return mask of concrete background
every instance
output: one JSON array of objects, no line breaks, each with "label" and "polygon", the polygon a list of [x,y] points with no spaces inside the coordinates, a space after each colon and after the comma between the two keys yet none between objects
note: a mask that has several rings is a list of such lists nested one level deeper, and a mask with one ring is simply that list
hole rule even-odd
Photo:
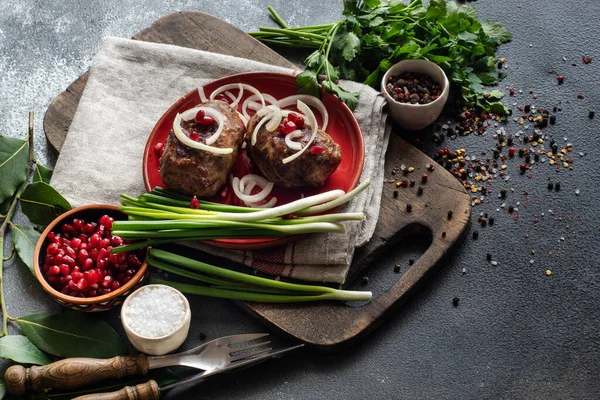
[{"label": "concrete background", "polygon": [[[549,108],[563,101],[556,125],[544,130],[560,144],[573,143],[574,170],[556,172],[548,164],[536,166],[531,179],[518,174],[518,163],[511,163],[511,181],[493,181],[493,189],[509,189],[507,203],[519,207],[517,221],[505,211],[497,211],[501,200],[489,195],[486,203],[473,209],[473,228],[479,231],[479,240],[472,240],[470,235],[428,285],[372,335],[343,354],[323,355],[305,350],[242,372],[218,377],[185,390],[167,394],[164,398],[249,399],[549,399],[596,399],[600,390],[600,331],[600,271],[598,252],[600,220],[596,189],[599,185],[600,115],[588,120],[588,109],[600,110],[600,47],[597,28],[600,6],[596,0],[568,1],[482,0],[470,3],[479,9],[481,18],[499,20],[515,35],[513,41],[501,47],[498,54],[507,58],[507,77],[500,87],[511,86],[524,92],[506,100],[506,104],[531,102],[530,88],[539,96],[534,104]],[[36,158],[52,167],[57,156],[45,141],[41,125],[46,106],[89,66],[103,36],[129,37],[165,14],[189,8],[209,12],[249,32],[261,25],[273,25],[266,8],[270,4],[293,26],[331,22],[341,17],[341,1],[225,0],[221,2],[157,0],[144,1],[120,0],[88,1],[3,0],[0,4],[0,134],[21,138],[26,136],[28,110],[36,111]],[[199,343],[201,332],[211,339],[222,335],[265,330],[264,326],[227,301],[195,298],[192,330],[186,348]],[[59,309],[42,290],[23,264],[12,260],[5,264],[5,286],[9,315],[18,316],[44,310],[55,313]],[[399,276],[390,272],[393,265],[416,257],[423,247],[412,241],[370,270],[369,288],[380,294]],[[451,148],[465,148],[473,154],[494,147],[492,132],[485,136],[468,136],[444,143]],[[479,228],[476,222],[480,212],[492,213],[496,221],[494,227]],[[559,87],[549,69],[566,76],[565,84]],[[561,182],[561,192],[547,191],[547,181]],[[591,65],[581,64],[581,55],[595,57]],[[512,119],[505,127],[510,134],[518,129]],[[432,155],[436,148],[427,141],[423,151]],[[495,267],[485,260],[487,252],[499,263]],[[460,297],[458,308],[451,305],[454,297]],[[298,61],[302,53],[286,54]],[[19,212],[16,222],[28,223]],[[548,268],[554,273],[549,277],[544,273]]]}]

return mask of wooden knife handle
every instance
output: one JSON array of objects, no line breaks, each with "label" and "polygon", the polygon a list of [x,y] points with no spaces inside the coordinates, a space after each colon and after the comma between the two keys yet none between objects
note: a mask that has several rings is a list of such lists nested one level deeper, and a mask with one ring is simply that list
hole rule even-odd
[{"label": "wooden knife handle", "polygon": [[76,358],[69,358],[43,366],[33,366],[27,369],[19,365],[12,366],[6,370],[4,377],[6,387],[9,393],[16,395],[39,392],[45,389],[71,389],[81,387],[110,378],[121,378],[132,375],[145,374],[150,370],[146,354],[135,357],[125,357],[117,356],[110,359]]},{"label": "wooden knife handle", "polygon": [[160,396],[160,391],[158,385],[153,379],[148,382],[134,386],[135,387],[128,386],[118,391],[106,393],[98,393],[80,396],[72,400],[159,400]]}]

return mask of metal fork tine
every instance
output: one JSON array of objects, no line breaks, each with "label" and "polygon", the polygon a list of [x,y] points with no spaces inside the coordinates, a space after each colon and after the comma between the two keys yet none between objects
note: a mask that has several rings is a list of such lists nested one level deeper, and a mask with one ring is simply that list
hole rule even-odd
[{"label": "metal fork tine", "polygon": [[269,344],[272,341],[263,341],[265,342],[258,343],[254,343],[238,347],[233,347],[229,346],[230,350],[229,354],[235,353],[243,351],[248,350]]},{"label": "metal fork tine", "polygon": [[273,349],[269,347],[265,348],[256,349],[255,351],[254,351],[242,354],[235,356],[230,356],[229,360],[231,361],[229,362],[234,362],[240,360],[246,359],[265,352],[269,352]]}]

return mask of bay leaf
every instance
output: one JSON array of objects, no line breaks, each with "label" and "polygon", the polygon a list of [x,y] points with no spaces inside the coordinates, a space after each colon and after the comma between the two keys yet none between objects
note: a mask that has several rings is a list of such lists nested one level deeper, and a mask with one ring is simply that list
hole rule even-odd
[{"label": "bay leaf", "polygon": [[46,183],[39,181],[28,185],[23,192],[20,198],[22,211],[29,219],[32,223],[43,226],[48,225],[54,219],[66,211],[71,209],[70,203],[63,197],[56,190]]},{"label": "bay leaf", "polygon": [[21,184],[26,180],[28,168],[28,156],[29,148],[28,141],[10,138],[0,135],[0,204],[13,196]]},{"label": "bay leaf", "polygon": [[31,227],[11,224],[13,235],[13,242],[16,250],[20,258],[29,268],[32,274],[35,276],[34,267],[34,250],[37,242],[41,234]]},{"label": "bay leaf", "polygon": [[45,365],[51,362],[48,356],[38,349],[26,336],[18,335],[10,335],[0,338],[0,357],[6,359],[12,360],[18,363],[27,364]]},{"label": "bay leaf", "polygon": [[35,346],[47,353],[65,358],[72,357],[110,358],[116,355],[126,354],[127,350],[117,332],[108,324],[96,316],[90,315],[75,311],[70,311],[52,316],[46,313],[37,313],[21,317],[16,320],[21,330]]},{"label": "bay leaf", "polygon": [[51,175],[52,177],[53,170],[44,166],[40,164],[36,164],[36,168],[34,172],[33,181],[34,182],[44,182],[48,184],[50,183]]},{"label": "bay leaf", "polygon": [[93,385],[78,389],[74,389],[69,391],[62,390],[52,390],[35,395],[35,399],[54,400],[69,400],[79,396],[95,393],[102,393],[116,391],[121,389],[126,386],[132,386],[147,382],[151,379],[155,380],[160,388],[161,387],[177,382],[181,379],[167,368],[152,370],[147,374],[143,376],[126,377],[121,379],[112,379],[103,381]]}]

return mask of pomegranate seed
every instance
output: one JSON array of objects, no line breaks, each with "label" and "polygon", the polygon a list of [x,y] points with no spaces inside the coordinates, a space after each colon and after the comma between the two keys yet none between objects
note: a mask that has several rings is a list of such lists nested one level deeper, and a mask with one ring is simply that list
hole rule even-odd
[{"label": "pomegranate seed", "polygon": [[76,264],[75,260],[71,257],[67,255],[63,257],[63,263],[67,264],[70,267],[74,267]]},{"label": "pomegranate seed", "polygon": [[91,269],[92,267],[93,269],[94,264],[93,260],[90,258],[85,259],[82,266],[82,270],[86,271]]},{"label": "pomegranate seed", "polygon": [[127,261],[129,265],[134,267],[138,267],[141,265],[141,261],[139,259],[136,255],[129,255]]},{"label": "pomegranate seed", "polygon": [[87,278],[89,283],[95,283],[97,282],[99,277],[97,271],[93,269],[86,272],[87,274]]},{"label": "pomegranate seed", "polygon": [[290,113],[287,117],[287,120],[295,123],[297,121],[298,115],[294,113]]},{"label": "pomegranate seed", "polygon": [[190,208],[194,209],[198,209],[200,208],[200,204],[199,201],[195,195],[194,197],[190,202]]},{"label": "pomegranate seed", "polygon": [[106,259],[110,253],[109,252],[106,248],[100,248],[98,252],[97,261],[99,261],[102,259]]},{"label": "pomegranate seed", "polygon": [[77,255],[77,259],[82,263],[87,259],[88,259],[89,255],[88,251],[84,249],[81,249]]},{"label": "pomegranate seed", "polygon": [[97,295],[97,291],[95,290],[89,290],[87,293],[88,297],[96,297]]},{"label": "pomegranate seed", "polygon": [[74,227],[70,224],[64,224],[61,229],[65,233],[67,233],[75,231]]},{"label": "pomegranate seed", "polygon": [[96,233],[95,233],[90,236],[88,244],[92,247],[95,248],[97,248],[99,243],[100,243],[101,237]]},{"label": "pomegranate seed", "polygon": [[64,286],[61,291],[61,293],[65,294],[66,295],[68,294],[69,290],[68,286]]},{"label": "pomegranate seed", "polygon": [[220,94],[216,96],[215,99],[218,100],[226,102],[228,102],[228,98],[223,94]]},{"label": "pomegranate seed", "polygon": [[214,122],[214,118],[206,116],[201,119],[201,120],[197,121],[195,121],[201,125],[206,126],[212,125]]},{"label": "pomegranate seed", "polygon": [[111,288],[113,291],[119,289],[121,285],[119,282],[120,281],[113,281],[111,285]]},{"label": "pomegranate seed", "polygon": [[81,231],[84,233],[92,233],[95,231],[96,227],[96,225],[92,223],[87,223],[82,226]]},{"label": "pomegranate seed", "polygon": [[318,155],[323,153],[323,147],[316,145],[314,146],[312,146],[310,150],[311,154],[313,154]]},{"label": "pomegranate seed", "polygon": [[199,137],[198,132],[194,131],[190,134],[189,138],[194,141],[199,141]]},{"label": "pomegranate seed", "polygon": [[70,280],[67,285],[70,290],[76,292],[78,291],[78,287],[74,280]]},{"label": "pomegranate seed", "polygon": [[49,270],[51,266],[52,265],[44,264],[42,268],[42,270],[46,275]]},{"label": "pomegranate seed", "polygon": [[113,281],[113,280],[112,276],[108,275],[106,276],[105,276],[101,283],[102,287],[105,288],[109,288],[111,285]]},{"label": "pomegranate seed", "polygon": [[78,230],[80,230],[82,227],[84,223],[83,220],[79,219],[74,219],[73,222],[73,227]]},{"label": "pomegranate seed", "polygon": [[99,246],[101,249],[105,249],[110,246],[110,239],[106,238],[105,238],[100,241]]},{"label": "pomegranate seed", "polygon": [[64,248],[66,256],[70,256],[68,257],[74,258],[76,257],[76,253],[74,249],[69,246],[68,246],[64,247]]},{"label": "pomegranate seed", "polygon": [[285,122],[284,125],[285,133],[288,134],[296,130],[296,125],[294,122],[288,121],[289,122]]},{"label": "pomegranate seed", "polygon": [[55,255],[49,264],[59,265],[63,263],[63,255],[59,254]]},{"label": "pomegranate seed", "polygon": [[57,243],[52,243],[47,247],[46,252],[49,255],[53,255],[57,253],[58,249],[59,248]]},{"label": "pomegranate seed", "polygon": [[47,236],[48,241],[52,243],[56,242],[57,238],[57,234],[54,232],[49,232]]},{"label": "pomegranate seed", "polygon": [[71,275],[73,280],[78,281],[84,276],[82,272],[72,272]]},{"label": "pomegranate seed", "polygon": [[98,258],[97,262],[96,263],[97,268],[102,270],[106,270],[107,269],[107,265],[108,263],[106,258]]},{"label": "pomegranate seed", "polygon": [[298,117],[295,122],[297,128],[300,128],[304,127],[305,123],[304,119],[302,117]]},{"label": "pomegranate seed", "polygon": [[59,275],[61,271],[60,270],[59,266],[53,265],[55,266],[51,266],[48,271],[48,274],[53,275]]},{"label": "pomegranate seed", "polygon": [[92,260],[96,260],[98,258],[98,254],[99,252],[97,248],[92,248],[88,250],[89,256]]},{"label": "pomegranate seed", "polygon": [[103,215],[100,219],[99,221],[100,225],[105,227],[107,229],[112,229],[112,223],[114,222],[114,218],[111,217],[107,215]]},{"label": "pomegranate seed", "polygon": [[122,282],[124,284],[125,284],[131,280],[133,278],[131,277],[125,277]]},{"label": "pomegranate seed", "polygon": [[87,243],[86,243],[82,243],[79,245],[79,249],[81,250],[86,249],[87,251],[88,245]]},{"label": "pomegranate seed", "polygon": [[154,153],[155,153],[157,157],[161,157],[164,151],[164,143],[160,142],[158,142],[154,147]]},{"label": "pomegranate seed", "polygon": [[71,271],[70,267],[69,266],[65,264],[61,264],[59,267],[60,271],[60,274],[64,276],[68,276]]},{"label": "pomegranate seed", "polygon": [[78,281],[77,286],[80,291],[82,291],[87,288],[88,283],[86,279],[83,278]]},{"label": "pomegranate seed", "polygon": [[111,244],[113,247],[117,247],[122,246],[124,241],[123,240],[121,237],[117,236],[112,236],[111,240]]},{"label": "pomegranate seed", "polygon": [[200,122],[205,116],[205,111],[201,109],[196,113],[194,120],[196,121],[194,122],[200,123]]}]

